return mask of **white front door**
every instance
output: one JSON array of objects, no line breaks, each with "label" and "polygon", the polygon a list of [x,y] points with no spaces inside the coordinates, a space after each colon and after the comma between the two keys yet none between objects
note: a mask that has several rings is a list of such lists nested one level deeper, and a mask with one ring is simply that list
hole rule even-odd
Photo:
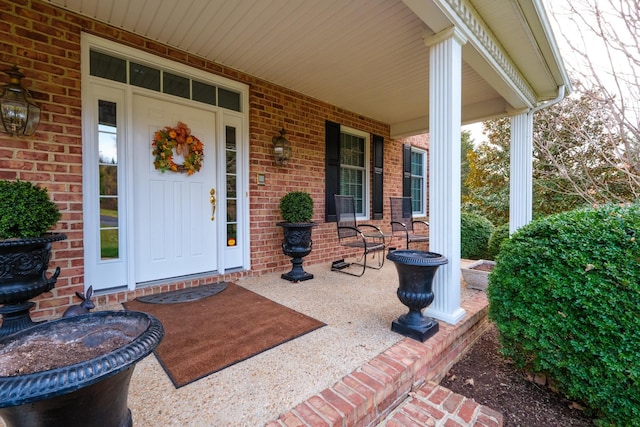
[{"label": "white front door", "polygon": [[[216,180],[216,116],[214,112],[178,104],[161,99],[137,94],[133,96],[133,149],[135,166],[133,172],[133,205],[135,237],[134,241],[135,255],[135,283],[140,283],[162,279],[217,270],[217,245],[216,226],[217,216],[213,214],[214,206],[211,199],[211,190],[218,191]],[[155,132],[167,126],[174,127],[181,121],[191,129],[191,134],[197,137],[204,144],[204,160],[200,171],[193,174],[156,170],[153,163],[152,143]],[[176,156],[176,163],[183,163]]]}]

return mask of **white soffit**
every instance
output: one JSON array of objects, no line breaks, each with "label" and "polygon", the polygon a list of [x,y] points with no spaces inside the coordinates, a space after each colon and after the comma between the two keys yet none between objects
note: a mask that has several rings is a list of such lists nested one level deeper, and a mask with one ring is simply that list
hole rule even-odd
[{"label": "white soffit", "polygon": [[[433,27],[450,25],[450,21],[437,4],[448,0],[267,0],[45,0],[52,4],[226,66],[359,114],[389,124],[394,128],[403,127],[412,134],[427,126],[428,98],[429,53],[422,36],[434,33]],[[517,94],[496,77],[496,70],[482,63],[483,59],[466,48],[463,52],[463,120],[467,122],[505,113],[510,107],[519,107]],[[485,13],[498,13],[490,7],[491,2],[503,5],[501,17],[490,17],[495,34],[505,38],[509,48],[531,57],[531,64],[521,63],[533,70],[541,66],[530,36],[526,34],[512,4],[516,0],[455,0],[465,6],[473,5]],[[431,9],[429,19],[425,21],[406,5],[415,1]],[[549,73],[540,73],[540,82],[532,82],[533,87],[543,87]],[[505,20],[514,31],[506,29]]]}]

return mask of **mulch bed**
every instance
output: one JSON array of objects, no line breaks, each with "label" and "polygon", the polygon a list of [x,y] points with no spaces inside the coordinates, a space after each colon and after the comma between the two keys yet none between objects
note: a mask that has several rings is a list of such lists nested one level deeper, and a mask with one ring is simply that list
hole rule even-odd
[{"label": "mulch bed", "polygon": [[581,411],[575,408],[575,403],[552,391],[547,387],[528,380],[526,374],[501,355],[497,329],[493,325],[462,359],[453,366],[445,378],[441,381],[441,385],[502,413],[504,418],[504,427],[538,427],[593,426],[594,422]]}]

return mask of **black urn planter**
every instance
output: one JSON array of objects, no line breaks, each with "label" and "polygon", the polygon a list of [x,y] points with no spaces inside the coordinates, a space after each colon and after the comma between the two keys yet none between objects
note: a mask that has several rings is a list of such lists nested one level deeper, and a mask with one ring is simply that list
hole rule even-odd
[{"label": "black urn planter", "polygon": [[282,278],[293,282],[297,282],[311,279],[315,276],[304,271],[302,267],[303,262],[302,258],[308,255],[312,249],[312,241],[311,237],[313,227],[317,226],[317,223],[300,223],[280,222],[275,225],[283,228],[284,241],[282,242],[283,253],[288,256],[292,257],[292,271],[281,275]]},{"label": "black urn planter", "polygon": [[78,427],[124,427],[133,425],[131,413],[127,406],[127,397],[130,380],[136,363],[148,355],[161,342],[164,332],[161,322],[147,313],[132,311],[103,311],[44,322],[0,339],[0,370],[8,370],[12,359],[24,359],[25,352],[42,352],[42,359],[67,358],[86,351],[98,354],[86,360],[38,372],[19,374],[3,372],[0,376],[0,416],[8,427],[51,427],[55,426]]},{"label": "black urn planter", "polygon": [[66,235],[59,233],[55,233],[35,238],[9,239],[0,241],[0,305],[0,313],[4,319],[0,328],[0,338],[36,324],[31,320],[29,312],[35,304],[28,300],[53,289],[60,271],[59,266],[50,278],[46,277],[50,256],[51,243],[66,239]]},{"label": "black urn planter", "polygon": [[423,342],[435,334],[439,328],[438,322],[423,315],[421,311],[433,303],[434,295],[432,289],[433,279],[439,266],[449,263],[446,257],[436,253],[414,250],[397,250],[389,253],[386,258],[395,263],[399,278],[399,284],[397,295],[400,301],[409,308],[409,312],[401,316],[392,322],[392,331]]}]

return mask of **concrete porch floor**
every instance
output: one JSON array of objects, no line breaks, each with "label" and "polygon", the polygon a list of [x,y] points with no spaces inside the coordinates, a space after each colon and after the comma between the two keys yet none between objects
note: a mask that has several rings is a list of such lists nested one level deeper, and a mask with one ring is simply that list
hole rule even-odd
[{"label": "concrete porch floor", "polygon": [[[130,386],[129,403],[135,426],[389,426],[482,426],[501,425],[500,414],[436,385],[442,376],[469,348],[488,326],[486,317],[487,301],[484,292],[462,288],[462,304],[467,313],[465,319],[455,326],[440,323],[440,331],[424,344],[390,331],[391,322],[408,310],[395,295],[398,284],[397,273],[392,262],[387,261],[382,270],[368,270],[360,279],[330,271],[330,263],[304,267],[315,276],[312,280],[293,284],[280,278],[280,273],[241,279],[239,285],[326,323],[324,327],[176,390],[153,354],[137,364]],[[260,313],[247,313],[247,316],[260,316]]]}]

